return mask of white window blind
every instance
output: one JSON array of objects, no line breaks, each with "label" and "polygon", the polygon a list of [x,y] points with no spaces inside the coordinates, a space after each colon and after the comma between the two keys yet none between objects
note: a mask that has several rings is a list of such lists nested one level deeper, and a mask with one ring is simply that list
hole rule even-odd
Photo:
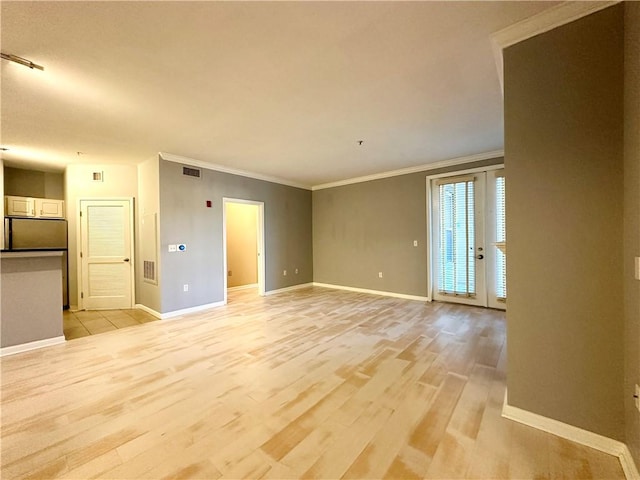
[{"label": "white window blind", "polygon": [[474,247],[475,243],[474,194],[474,179],[471,175],[438,182],[440,211],[439,268],[439,290],[441,294],[459,296],[474,297],[476,293]]},{"label": "white window blind", "polygon": [[496,294],[498,301],[505,302],[507,297],[506,286],[506,227],[505,204],[505,180],[504,175],[496,176],[496,256]]}]

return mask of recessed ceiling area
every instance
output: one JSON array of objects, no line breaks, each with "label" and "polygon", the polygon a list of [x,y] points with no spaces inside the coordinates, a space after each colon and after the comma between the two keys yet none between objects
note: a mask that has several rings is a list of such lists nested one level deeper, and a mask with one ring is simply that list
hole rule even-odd
[{"label": "recessed ceiling area", "polygon": [[502,95],[490,38],[491,34],[553,6],[559,2],[1,2],[2,52],[20,56],[45,67],[41,72],[2,59],[1,112],[2,155],[5,165],[28,168],[61,170],[68,164],[140,163],[161,151],[218,165],[284,179],[309,186],[501,149],[503,145]]}]

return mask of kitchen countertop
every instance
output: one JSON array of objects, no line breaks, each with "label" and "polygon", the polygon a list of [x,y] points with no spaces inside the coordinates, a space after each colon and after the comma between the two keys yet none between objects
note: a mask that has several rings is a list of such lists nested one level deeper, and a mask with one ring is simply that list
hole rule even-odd
[{"label": "kitchen countertop", "polygon": [[55,250],[36,250],[14,251],[4,250],[0,251],[0,258],[4,259],[7,258],[26,258],[45,257],[49,257],[62,256],[66,250],[60,249]]}]

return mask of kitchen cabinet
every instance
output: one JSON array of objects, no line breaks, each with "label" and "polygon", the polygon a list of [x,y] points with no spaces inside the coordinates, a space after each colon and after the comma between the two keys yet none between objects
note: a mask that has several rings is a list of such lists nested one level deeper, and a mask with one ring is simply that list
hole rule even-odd
[{"label": "kitchen cabinet", "polygon": [[35,208],[36,216],[43,218],[64,218],[64,200],[49,199],[35,198]]},{"label": "kitchen cabinet", "polygon": [[5,216],[27,217],[40,218],[65,218],[64,200],[11,196],[5,196]]},{"label": "kitchen cabinet", "polygon": [[35,199],[26,197],[6,196],[5,199],[5,215],[8,216],[35,217]]}]

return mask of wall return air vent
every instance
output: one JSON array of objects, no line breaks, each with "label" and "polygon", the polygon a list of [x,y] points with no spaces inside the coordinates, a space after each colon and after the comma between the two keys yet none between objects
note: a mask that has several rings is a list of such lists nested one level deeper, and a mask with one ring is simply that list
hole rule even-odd
[{"label": "wall return air vent", "polygon": [[183,175],[197,178],[201,178],[201,169],[192,167],[184,166],[183,167]]}]

